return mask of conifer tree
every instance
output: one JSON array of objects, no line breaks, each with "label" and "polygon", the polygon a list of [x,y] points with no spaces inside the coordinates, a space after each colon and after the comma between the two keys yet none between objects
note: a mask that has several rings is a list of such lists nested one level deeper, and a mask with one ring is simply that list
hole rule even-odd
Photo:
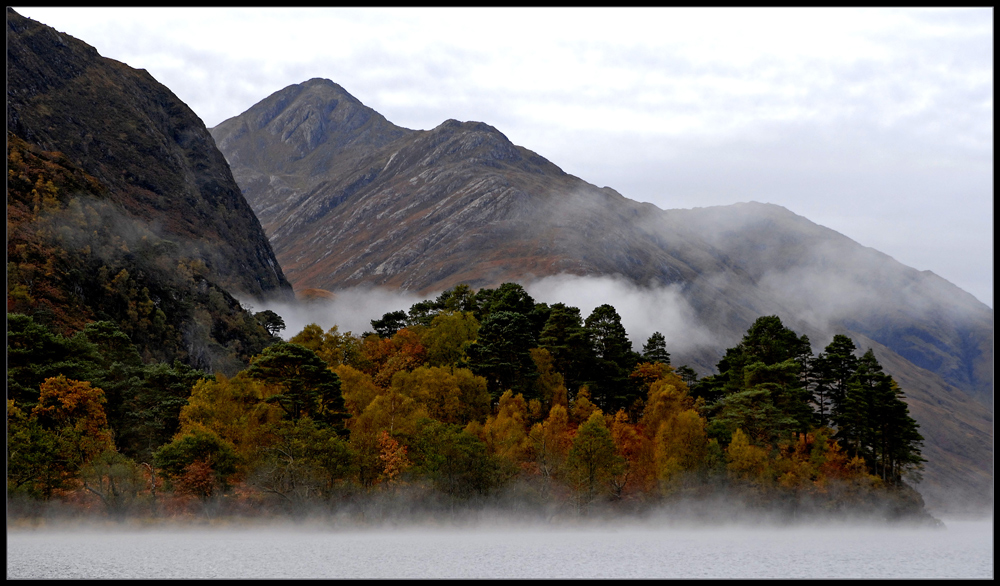
[{"label": "conifer tree", "polygon": [[870,471],[892,486],[901,483],[903,475],[909,472],[919,473],[924,461],[920,449],[923,439],[918,430],[918,424],[910,417],[902,392],[890,375],[884,373],[873,352],[870,348],[859,361],[856,371],[848,383],[836,438],[844,444],[849,454],[863,458]]},{"label": "conifer tree", "polygon": [[660,362],[670,366],[670,354],[667,352],[665,338],[663,334],[659,332],[654,332],[648,339],[642,350],[642,356],[644,360],[651,362]]}]

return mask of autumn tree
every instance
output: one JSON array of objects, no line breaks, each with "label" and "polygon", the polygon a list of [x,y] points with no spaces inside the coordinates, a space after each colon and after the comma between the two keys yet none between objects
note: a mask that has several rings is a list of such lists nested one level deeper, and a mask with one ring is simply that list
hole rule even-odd
[{"label": "autumn tree", "polygon": [[317,324],[313,323],[305,326],[302,331],[289,339],[289,343],[300,345],[312,351],[331,368],[335,368],[341,364],[352,362],[357,360],[360,351],[361,341],[350,332],[340,333],[338,326],[334,325],[325,332]]},{"label": "autumn tree", "polygon": [[243,372],[231,378],[219,374],[214,380],[204,379],[197,382],[190,391],[190,398],[180,414],[180,433],[185,434],[198,429],[207,429],[232,446],[241,468],[254,466],[263,449],[272,441],[273,426],[281,420],[284,411],[277,404],[267,402],[267,398],[278,390],[260,380],[251,378]]},{"label": "autumn tree", "polygon": [[93,386],[88,382],[77,381],[59,376],[47,379],[41,384],[38,404],[30,412],[43,428],[55,432],[60,438],[60,449],[70,472],[74,471],[107,449],[113,449],[112,435],[107,423],[104,407],[106,400],[102,389]]},{"label": "autumn tree", "polygon": [[741,429],[737,428],[733,435],[726,452],[728,462],[727,466],[730,476],[734,479],[757,484],[766,481],[766,477],[768,465],[768,454],[765,449],[751,444],[747,435],[743,433]]},{"label": "autumn tree", "polygon": [[350,431],[350,446],[355,456],[355,467],[359,482],[364,488],[370,488],[377,484],[384,469],[384,463],[381,458],[382,448],[378,440],[384,430],[392,437],[411,434],[415,432],[417,421],[428,416],[425,408],[413,398],[404,395],[398,388],[382,391],[374,397],[361,414],[348,420]]},{"label": "autumn tree", "polygon": [[379,480],[386,483],[392,483],[397,480],[401,473],[412,465],[406,455],[406,446],[401,444],[394,438],[390,436],[386,430],[382,430],[378,436],[377,443],[379,451],[379,459],[381,466],[381,472],[379,476]]},{"label": "autumn tree", "polygon": [[568,394],[563,375],[555,370],[554,359],[549,351],[544,348],[532,348],[530,352],[532,359],[535,364],[538,375],[534,383],[534,394],[540,402],[541,409],[545,412],[549,411],[553,405],[568,406]]},{"label": "autumn tree", "polygon": [[579,496],[581,506],[586,507],[598,495],[610,489],[610,478],[621,473],[621,469],[624,465],[624,458],[617,454],[614,442],[601,411],[594,411],[588,419],[578,429],[571,446],[566,462],[567,477]]},{"label": "autumn tree", "polygon": [[613,496],[618,499],[622,498],[623,491],[632,483],[637,470],[641,469],[641,463],[644,439],[634,425],[629,422],[628,414],[623,409],[618,411],[615,415],[610,428],[611,436],[615,446],[617,455],[621,457],[622,465],[615,470],[609,480]]},{"label": "autumn tree", "polygon": [[705,420],[693,409],[687,409],[666,420],[660,425],[655,438],[655,458],[657,475],[667,491],[675,481],[686,473],[697,470],[702,466],[708,451],[708,439],[705,429]]},{"label": "autumn tree", "polygon": [[408,327],[398,330],[388,341],[388,346],[383,345],[379,350],[386,353],[380,366],[373,374],[373,381],[378,385],[384,388],[389,386],[395,374],[399,372],[412,370],[424,364],[426,360],[426,350],[421,341],[421,332],[415,327]]},{"label": "autumn tree", "polygon": [[564,406],[557,404],[551,408],[548,418],[532,426],[528,438],[536,463],[541,474],[546,477],[552,477],[558,475],[562,469],[572,444],[572,439],[575,429],[571,428],[567,411]]},{"label": "autumn tree", "polygon": [[346,364],[342,364],[334,369],[341,382],[341,390],[347,413],[352,417],[358,417],[383,390],[374,383],[370,374],[366,373]]},{"label": "autumn tree", "polygon": [[479,324],[471,312],[440,312],[432,319],[429,326],[422,334],[421,342],[426,349],[427,361],[432,366],[452,366],[465,363],[467,359],[467,348],[477,339]]},{"label": "autumn tree", "polygon": [[402,371],[393,376],[392,389],[412,398],[425,407],[431,418],[447,423],[465,424],[470,421],[484,418],[490,410],[490,399],[485,378],[476,376],[467,369],[462,368],[452,369],[440,367],[421,367],[409,372]]},{"label": "autumn tree", "polygon": [[154,465],[162,470],[167,480],[177,484],[181,493],[195,494],[204,498],[211,496],[217,488],[227,489],[238,468],[239,458],[231,443],[221,438],[213,431],[199,427],[194,427],[188,431],[178,435],[173,441],[159,448],[153,455]]}]

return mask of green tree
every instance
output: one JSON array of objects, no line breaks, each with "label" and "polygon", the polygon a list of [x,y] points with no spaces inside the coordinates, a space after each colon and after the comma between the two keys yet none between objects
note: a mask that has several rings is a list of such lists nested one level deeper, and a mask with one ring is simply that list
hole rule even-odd
[{"label": "green tree", "polygon": [[327,423],[335,423],[342,418],[344,408],[339,379],[315,353],[305,347],[289,343],[280,342],[265,349],[252,363],[246,371],[248,376],[281,388],[281,392],[271,396],[267,400],[279,405],[293,421],[305,416]]},{"label": "green tree", "polygon": [[116,445],[123,454],[140,462],[149,462],[154,451],[160,446],[170,441],[180,428],[180,412],[187,404],[193,388],[199,381],[213,378],[176,360],[172,365],[164,363],[156,363],[140,368],[129,381],[133,385],[125,392],[120,420],[117,426],[111,425],[116,432]]},{"label": "green tree", "polygon": [[302,505],[316,498],[326,499],[330,497],[338,484],[354,472],[355,457],[347,442],[338,436],[332,428],[317,425],[309,417],[303,417],[296,421],[282,421],[272,426],[271,430],[274,441],[262,448],[263,456],[249,475],[249,483],[265,493],[278,496],[286,503],[292,505]]},{"label": "green tree", "polygon": [[517,468],[507,460],[488,452],[486,444],[479,438],[465,431],[459,426],[425,418],[418,421],[417,430],[408,444],[408,455],[413,463],[412,474],[427,477],[437,489],[450,496],[462,499],[488,496],[499,489],[516,474]]},{"label": "green tree", "polygon": [[509,311],[498,311],[488,315],[481,324],[476,343],[469,346],[467,351],[471,370],[476,374],[486,378],[491,397],[496,402],[505,390],[512,390],[533,398],[533,382],[537,373],[529,351],[535,345],[530,323],[524,315]]},{"label": "green tree", "polygon": [[98,497],[110,515],[117,518],[123,517],[136,502],[140,494],[146,487],[145,475],[141,467],[129,458],[113,450],[106,450],[83,467],[81,475],[85,489]]},{"label": "green tree", "polygon": [[7,396],[20,407],[29,411],[38,402],[39,388],[45,379],[61,375],[76,380],[90,380],[99,369],[102,361],[98,348],[81,332],[69,338],[53,333],[30,316],[10,312],[7,316]]},{"label": "green tree", "polygon": [[902,392],[890,375],[885,374],[870,348],[860,359],[856,370],[848,383],[843,412],[835,438],[841,441],[849,454],[862,457],[870,470],[888,484],[897,485],[901,483],[904,475],[909,472],[918,474],[924,461],[920,448],[924,438],[919,434],[917,422],[910,417]]},{"label": "green tree", "polygon": [[766,443],[789,437],[792,432],[806,432],[816,424],[805,373],[811,360],[811,346],[807,337],[798,335],[783,325],[777,316],[765,316],[757,319],[737,346],[728,349],[716,367],[720,373],[702,379],[696,386],[697,394],[711,401],[706,411],[713,420],[709,425],[710,435],[724,443],[737,427],[742,428],[755,442]]},{"label": "green tree", "polygon": [[375,320],[371,320],[371,325],[375,333],[382,338],[390,338],[395,335],[397,331],[407,325],[407,313],[401,310],[390,312],[386,312],[381,319]]},{"label": "green tree", "polygon": [[648,339],[642,350],[642,358],[648,362],[660,362],[670,366],[670,355],[666,349],[666,343],[664,335],[659,332],[654,332]]},{"label": "green tree", "polygon": [[539,347],[548,350],[552,357],[555,370],[563,375],[567,390],[574,392],[586,381],[587,370],[594,357],[588,331],[584,327],[583,319],[578,308],[555,302],[551,307],[549,316],[541,331],[538,341]]},{"label": "green tree", "polygon": [[254,317],[261,326],[272,336],[277,336],[279,332],[285,329],[286,325],[282,317],[272,310],[264,310],[254,314]]},{"label": "green tree", "polygon": [[160,447],[154,454],[154,465],[163,471],[166,478],[173,483],[183,479],[187,473],[204,470],[209,471],[212,479],[210,488],[202,491],[202,496],[210,496],[215,486],[227,488],[232,477],[237,471],[239,459],[231,443],[219,437],[215,432],[202,428],[196,428],[177,437],[170,443]]},{"label": "green tree", "polygon": [[820,425],[828,425],[842,419],[849,380],[854,375],[858,365],[858,359],[854,354],[856,347],[851,339],[844,335],[839,334],[834,336],[833,340],[817,358],[815,362],[815,368],[818,380],[814,392],[814,403],[817,405]]},{"label": "green tree", "polygon": [[620,408],[628,408],[637,399],[641,398],[641,391],[629,380],[628,376],[642,358],[633,351],[620,317],[614,307],[606,303],[596,308],[586,319],[584,324],[588,332],[595,358],[591,365],[591,391],[596,404],[603,409],[612,412]]}]

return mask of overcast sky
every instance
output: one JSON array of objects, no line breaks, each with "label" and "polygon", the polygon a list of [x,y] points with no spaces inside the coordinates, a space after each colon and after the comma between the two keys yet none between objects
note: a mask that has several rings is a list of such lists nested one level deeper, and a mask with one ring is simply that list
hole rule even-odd
[{"label": "overcast sky", "polygon": [[700,207],[755,201],[778,204],[920,270],[932,270],[993,307],[993,10],[747,9],[367,9],[14,8],[20,13],[87,42],[105,56],[148,71],[185,101],[211,127],[242,112],[277,90],[318,76],[330,79],[399,126],[429,130],[447,119],[483,121],[580,178],[665,209]]}]

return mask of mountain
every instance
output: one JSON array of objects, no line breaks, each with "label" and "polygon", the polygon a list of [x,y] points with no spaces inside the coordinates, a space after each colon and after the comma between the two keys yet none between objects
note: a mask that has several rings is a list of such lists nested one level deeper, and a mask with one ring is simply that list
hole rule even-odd
[{"label": "mountain", "polygon": [[26,313],[57,331],[76,332],[88,321],[106,319],[119,323],[150,360],[183,360],[204,369],[231,371],[267,343],[270,337],[241,306],[236,296],[252,299],[291,298],[292,292],[265,234],[207,129],[193,111],[148,73],[104,57],[87,44],[7,9],[8,263],[8,312]]},{"label": "mountain", "polygon": [[735,345],[752,322],[761,315],[779,315],[791,329],[808,335],[819,352],[836,333],[849,335],[861,349],[871,348],[902,385],[927,441],[924,451],[930,461],[921,489],[930,501],[992,503],[993,310],[931,272],[920,272],[776,205],[753,203],[685,210],[666,210],[630,200],[608,187],[599,188],[568,174],[542,156],[510,142],[498,129],[481,122],[448,121],[426,132],[397,127],[329,80],[314,79],[279,90],[245,112],[210,129],[251,206],[255,210],[293,287],[334,290],[354,286],[383,286],[430,294],[464,282],[477,288],[507,281],[527,282],[552,275],[613,276],[647,289],[668,288],[679,292],[698,322],[716,342],[674,353],[676,364],[688,363],[704,374],[712,371],[724,348]]},{"label": "mountain", "polygon": [[209,269],[220,283],[238,292],[259,296],[288,287],[267,240],[203,122],[175,95],[146,72],[100,56],[93,47],[7,9],[7,130],[46,151],[57,151],[108,187],[107,198],[129,215],[146,222],[157,222],[164,234],[203,243],[214,252]]}]

